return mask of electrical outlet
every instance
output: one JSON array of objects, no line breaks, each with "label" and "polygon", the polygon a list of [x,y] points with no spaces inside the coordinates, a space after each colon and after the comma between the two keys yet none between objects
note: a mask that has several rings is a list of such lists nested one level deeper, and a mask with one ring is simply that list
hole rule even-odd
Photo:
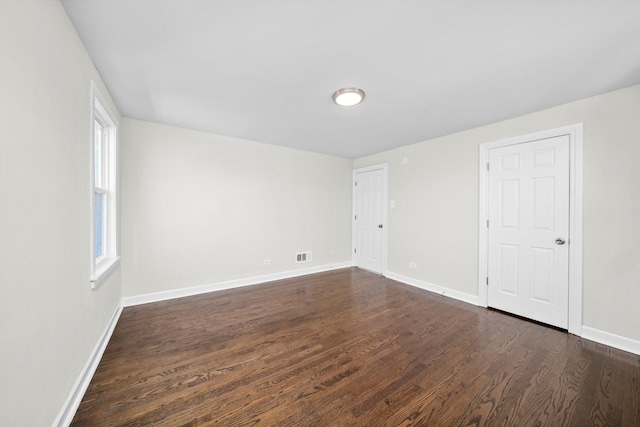
[{"label": "electrical outlet", "polygon": [[269,259],[264,259],[263,261],[263,265],[271,265],[271,260]]},{"label": "electrical outlet", "polygon": [[415,269],[417,268],[417,264],[414,262],[409,262],[409,267]]},{"label": "electrical outlet", "polygon": [[311,251],[306,251],[308,252],[301,252],[296,254],[296,261],[297,263],[304,262],[308,262],[312,260],[312,255]]}]

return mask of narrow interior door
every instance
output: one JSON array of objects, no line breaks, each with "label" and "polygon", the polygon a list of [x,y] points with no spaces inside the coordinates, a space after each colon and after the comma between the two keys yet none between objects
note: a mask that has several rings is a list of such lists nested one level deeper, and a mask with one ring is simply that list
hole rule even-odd
[{"label": "narrow interior door", "polygon": [[565,329],[568,327],[569,217],[569,137],[565,135],[492,149],[489,152],[488,190],[489,197],[488,210],[488,305],[492,307]]},{"label": "narrow interior door", "polygon": [[356,173],[355,192],[355,245],[357,266],[379,274],[383,274],[383,234],[384,172],[381,168],[371,171]]}]

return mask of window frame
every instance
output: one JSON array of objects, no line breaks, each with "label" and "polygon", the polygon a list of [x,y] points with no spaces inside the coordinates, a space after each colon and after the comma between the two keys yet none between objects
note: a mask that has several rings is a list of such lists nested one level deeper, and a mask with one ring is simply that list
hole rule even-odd
[{"label": "window frame", "polygon": [[[119,246],[117,228],[117,204],[118,200],[117,163],[117,140],[118,122],[116,117],[112,112],[100,91],[92,80],[91,90],[90,187],[90,205],[91,219],[90,244],[91,264],[90,281],[92,290],[119,264]],[[103,194],[101,235],[102,249],[101,255],[96,253],[96,193]],[[100,162],[99,168],[96,168],[96,138],[99,134]]]}]

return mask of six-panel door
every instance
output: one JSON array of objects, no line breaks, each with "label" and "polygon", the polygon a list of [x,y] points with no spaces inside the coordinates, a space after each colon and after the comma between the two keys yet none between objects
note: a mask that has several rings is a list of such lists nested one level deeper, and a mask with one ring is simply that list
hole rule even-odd
[{"label": "six-panel door", "polygon": [[356,173],[356,179],[355,194],[356,254],[357,266],[382,275],[383,265],[383,210],[384,172],[381,168],[371,171]]},{"label": "six-panel door", "polygon": [[569,136],[558,136],[489,150],[489,213],[488,269],[489,273],[488,306],[562,328],[568,328],[568,279],[569,211]]}]

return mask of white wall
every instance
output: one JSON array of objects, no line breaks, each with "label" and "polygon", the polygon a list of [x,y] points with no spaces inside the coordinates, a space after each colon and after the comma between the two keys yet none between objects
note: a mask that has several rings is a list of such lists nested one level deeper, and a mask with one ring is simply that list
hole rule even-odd
[{"label": "white wall", "polygon": [[[395,209],[389,209],[388,242],[388,271],[472,295],[477,295],[478,249],[478,144],[581,122],[584,126],[584,189],[583,322],[586,326],[634,340],[640,340],[640,311],[637,307],[640,296],[640,192],[640,86],[634,86],[528,115],[355,160],[354,167],[362,167],[383,162],[389,162],[389,200],[395,201]],[[416,262],[418,269],[409,269],[408,262]],[[401,163],[406,156],[408,164]]]},{"label": "white wall", "polygon": [[[397,206],[389,211],[389,271],[471,294],[477,295],[477,240],[478,144],[578,122],[584,122],[584,325],[640,341],[640,285],[640,226],[640,167],[640,86],[634,87],[354,161],[128,119],[121,120],[123,268],[115,270],[94,292],[89,287],[90,157],[89,81],[93,79],[108,94],[58,0],[0,0],[0,425],[39,426],[51,425],[115,310],[121,295],[130,296],[350,261],[351,168],[389,162],[389,197]],[[313,251],[313,263],[295,264],[293,254],[305,250]],[[417,262],[418,269],[408,269],[409,261]],[[261,265],[264,258],[272,259],[271,266]]]},{"label": "white wall", "polygon": [[90,109],[90,80],[94,79],[106,94],[98,75],[58,0],[2,0],[0,13],[0,426],[48,426],[54,421],[120,300],[120,271],[116,271],[93,292],[90,288]]},{"label": "white wall", "polygon": [[[123,296],[133,296],[209,284],[350,261],[351,160],[130,119],[124,119],[122,129],[123,141],[122,246]],[[313,262],[295,264],[295,254],[302,251],[313,251]],[[271,265],[263,265],[263,259],[271,259]]]}]

